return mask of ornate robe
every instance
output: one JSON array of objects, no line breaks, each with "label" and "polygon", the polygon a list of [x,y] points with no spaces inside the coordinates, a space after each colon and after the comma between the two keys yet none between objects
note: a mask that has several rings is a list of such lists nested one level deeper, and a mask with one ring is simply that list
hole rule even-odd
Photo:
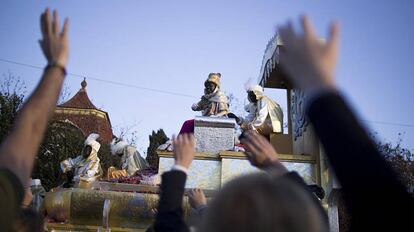
[{"label": "ornate robe", "polygon": [[267,136],[271,133],[283,133],[283,112],[280,106],[275,102],[269,98],[264,96],[256,103],[252,103],[248,104],[245,108],[249,113],[246,117],[242,119],[241,127],[243,130],[252,129],[265,136]]},{"label": "ornate robe", "polygon": [[122,157],[121,160],[122,163],[121,168],[126,170],[129,176],[133,175],[139,170],[145,169],[149,166],[145,159],[142,158],[136,148],[132,146],[128,146],[124,148],[124,152]]},{"label": "ornate robe", "polygon": [[122,149],[121,165],[121,169],[120,170],[113,167],[108,168],[107,177],[109,179],[118,178],[128,176],[133,176],[138,170],[142,170],[148,168],[149,166],[146,160],[143,158],[141,156],[135,147],[128,145],[120,149]]},{"label": "ornate robe", "polygon": [[202,116],[225,116],[229,112],[228,105],[228,100],[224,93],[218,88],[217,87],[215,91],[214,92],[210,94],[206,94],[202,96],[200,101],[192,106],[192,110],[197,111],[202,111]]},{"label": "ornate robe", "polygon": [[74,174],[73,181],[77,182],[81,181],[92,182],[99,178],[102,173],[100,165],[100,160],[97,156],[97,152],[93,149],[92,150],[91,155],[86,159],[81,155],[73,159],[69,158],[61,162],[60,165],[63,172],[65,173],[70,170],[74,170]]}]

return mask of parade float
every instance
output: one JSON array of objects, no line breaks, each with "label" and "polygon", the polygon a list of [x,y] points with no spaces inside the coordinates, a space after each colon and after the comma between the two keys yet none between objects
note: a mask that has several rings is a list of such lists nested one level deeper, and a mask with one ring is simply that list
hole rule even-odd
[{"label": "parade float", "polygon": [[[159,175],[169,170],[174,163],[173,153],[171,148],[165,148],[158,150],[159,164],[157,173],[141,173],[138,178],[121,177],[116,181],[103,177],[99,180],[87,184],[81,182],[72,188],[55,188],[47,193],[44,202],[44,207],[48,216],[47,226],[49,230],[62,231],[95,231],[99,230],[124,231],[144,231],[150,226],[154,219],[154,210],[157,206],[159,189]],[[287,101],[288,109],[283,121],[287,126],[285,133],[271,133],[268,138],[279,154],[279,158],[288,169],[296,171],[303,177],[308,184],[316,184],[323,187],[328,196],[321,202],[329,209],[331,224],[338,220],[333,197],[335,183],[328,171],[328,165],[322,149],[316,136],[304,113],[303,104],[305,96],[291,88],[279,68],[278,63],[280,59],[279,50],[282,45],[275,36],[267,45],[257,83],[263,87],[282,89],[286,91],[286,99],[277,99]],[[196,141],[196,155],[188,173],[186,189],[195,188],[202,188],[209,198],[226,183],[233,178],[245,174],[260,171],[249,164],[243,151],[235,148],[237,144],[236,120],[232,118],[200,116],[194,118],[193,124]],[[91,108],[80,110],[67,107],[63,109],[58,107],[55,113],[70,112],[83,116],[90,115],[109,120],[107,113]],[[190,221],[191,211],[186,194],[183,203],[185,218]],[[82,87],[87,98],[84,83]],[[78,102],[88,102],[84,98]]]}]

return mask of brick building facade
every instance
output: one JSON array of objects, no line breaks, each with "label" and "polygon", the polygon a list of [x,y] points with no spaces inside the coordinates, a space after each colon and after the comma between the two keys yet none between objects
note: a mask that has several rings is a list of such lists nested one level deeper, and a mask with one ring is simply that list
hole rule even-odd
[{"label": "brick building facade", "polygon": [[70,99],[64,103],[56,107],[53,119],[59,121],[68,121],[77,126],[82,132],[86,136],[92,133],[97,133],[100,135],[100,139],[102,143],[107,144],[111,141],[113,135],[112,128],[108,113],[97,108],[90,100],[87,93],[86,88],[87,84],[84,79],[81,84],[81,89]]}]

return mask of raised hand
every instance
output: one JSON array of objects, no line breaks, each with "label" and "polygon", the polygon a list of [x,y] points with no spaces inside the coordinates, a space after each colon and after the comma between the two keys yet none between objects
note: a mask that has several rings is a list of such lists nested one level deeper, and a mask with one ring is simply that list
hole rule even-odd
[{"label": "raised hand", "polygon": [[41,16],[40,23],[42,34],[42,39],[38,41],[40,45],[49,65],[56,65],[65,68],[67,63],[68,57],[68,20],[66,17],[63,27],[62,31],[59,31],[59,22],[58,15],[55,9],[53,12],[53,20],[51,17],[50,10],[47,8]]},{"label": "raised hand", "polygon": [[250,130],[245,132],[243,137],[241,141],[246,147],[250,152],[246,152],[246,156],[252,165],[258,168],[266,171],[273,176],[279,176],[284,174],[288,172],[288,171],[278,159],[278,155],[276,151],[273,147],[267,140],[267,139],[257,133]]},{"label": "raised hand", "polygon": [[337,61],[339,33],[339,27],[337,23],[333,23],[330,28],[329,36],[326,42],[320,41],[317,37],[308,17],[304,16],[301,19],[303,34],[295,32],[291,22],[289,22],[284,26],[278,27],[278,32],[282,40],[284,45],[281,50],[281,57],[283,57],[280,62],[281,66],[296,87],[305,90],[324,88],[335,88],[333,77],[333,74]]},{"label": "raised hand", "polygon": [[183,166],[184,167],[188,169],[191,164],[195,154],[195,142],[194,135],[192,134],[181,134],[177,137],[173,136],[174,156],[176,166],[177,165]]},{"label": "raised hand", "polygon": [[190,205],[193,209],[197,209],[206,205],[207,205],[207,201],[205,196],[203,190],[202,190],[198,188],[194,188],[196,189],[191,189],[188,193],[189,201]]},{"label": "raised hand", "polygon": [[247,157],[251,164],[259,168],[264,168],[272,164],[273,162],[278,161],[278,157],[277,153],[271,144],[262,136],[255,132],[251,131],[246,131],[241,141],[246,147],[249,152],[247,153]]}]

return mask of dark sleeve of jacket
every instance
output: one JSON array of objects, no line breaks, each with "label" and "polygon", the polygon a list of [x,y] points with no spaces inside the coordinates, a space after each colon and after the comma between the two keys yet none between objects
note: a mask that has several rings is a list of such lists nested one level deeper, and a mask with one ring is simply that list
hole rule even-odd
[{"label": "dark sleeve of jacket", "polygon": [[22,184],[17,175],[8,169],[0,168],[0,208],[1,206],[0,215],[0,231],[8,231],[12,228],[13,224],[18,216],[25,192]]},{"label": "dark sleeve of jacket", "polygon": [[298,185],[299,187],[303,189],[304,192],[308,193],[308,194],[320,212],[320,214],[323,218],[327,228],[329,227],[329,222],[328,217],[323,207],[322,206],[321,202],[312,191],[311,192],[308,186],[305,182],[304,180],[297,172],[293,171],[294,172],[290,172],[280,177],[282,178],[286,178]]},{"label": "dark sleeve of jacket", "polygon": [[342,186],[346,204],[351,215],[351,225],[354,230],[379,231],[390,229],[389,231],[404,231],[399,229],[406,228],[410,221],[408,212],[414,208],[414,204],[413,199],[406,190],[404,186],[399,182],[394,172],[388,165],[365,130],[358,121],[356,117],[347,104],[339,94],[335,93],[326,93],[313,101],[308,110],[308,115],[323,146],[330,162],[337,177]]},{"label": "dark sleeve of jacket", "polygon": [[169,171],[162,175],[160,198],[158,207],[158,211],[154,225],[154,230],[157,232],[161,232],[165,231],[172,232],[185,232],[189,231],[189,230],[184,220],[184,215],[182,207],[183,198],[184,190],[186,179],[186,174],[181,171]]}]

